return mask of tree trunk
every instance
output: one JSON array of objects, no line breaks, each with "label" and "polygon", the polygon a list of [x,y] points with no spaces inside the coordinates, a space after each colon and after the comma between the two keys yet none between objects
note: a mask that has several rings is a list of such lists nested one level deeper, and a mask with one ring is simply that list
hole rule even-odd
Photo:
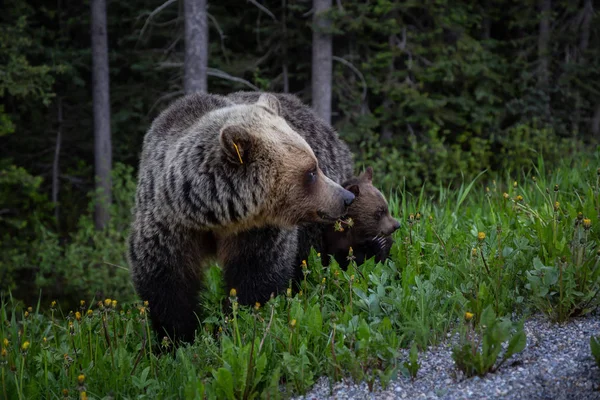
[{"label": "tree trunk", "polygon": [[192,93],[196,92],[207,93],[207,75],[209,35],[207,19],[207,0],[184,0],[185,38],[184,82],[184,87],[185,93]]},{"label": "tree trunk", "polygon": [[91,6],[91,29],[92,67],[93,112],[94,118],[94,147],[96,187],[95,224],[97,230],[105,229],[109,219],[109,209],[112,199],[111,177],[112,161],[110,118],[109,81],[106,10],[105,0],[90,0]]},{"label": "tree trunk", "polygon": [[332,22],[322,15],[331,8],[332,0],[313,0],[313,31],[312,54],[312,105],[317,114],[327,123],[331,124],[332,75],[332,37],[329,31]]},{"label": "tree trunk", "polygon": [[53,158],[52,179],[52,201],[54,205],[54,213],[57,226],[59,226],[59,219],[60,213],[58,201],[59,191],[59,166],[60,152],[62,141],[62,128],[63,120],[62,118],[63,114],[62,103],[62,99],[59,97],[57,100],[58,116],[57,118],[58,122],[56,138],[54,160]]},{"label": "tree trunk", "polygon": [[282,0],[282,39],[282,67],[283,89],[283,93],[289,93],[289,87],[288,64],[287,39],[287,0]]},{"label": "tree trunk", "polygon": [[[584,13],[581,30],[580,47],[579,45],[580,54],[579,61],[582,67],[586,63],[585,54],[587,51],[589,44],[591,22],[594,12],[592,0],[584,0],[583,13]],[[579,90],[577,90],[576,97],[576,113],[575,111],[577,130],[579,127],[581,110],[581,94]],[[594,119],[592,119],[591,128],[592,134],[594,131]],[[596,131],[599,129],[596,125]]]},{"label": "tree trunk", "polygon": [[483,19],[482,25],[483,31],[483,39],[486,40],[490,39],[491,35],[491,11],[492,7],[491,0],[485,0],[484,2]]},{"label": "tree trunk", "polygon": [[549,53],[550,31],[551,7],[551,0],[539,0],[540,15],[538,46],[539,69],[538,74],[538,82],[540,86],[545,89],[547,88],[549,76]]}]

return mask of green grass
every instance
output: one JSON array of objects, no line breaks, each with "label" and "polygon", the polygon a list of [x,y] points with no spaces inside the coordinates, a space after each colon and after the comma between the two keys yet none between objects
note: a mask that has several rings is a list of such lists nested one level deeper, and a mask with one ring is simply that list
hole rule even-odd
[{"label": "green grass", "polygon": [[[488,315],[525,317],[532,312],[542,312],[558,322],[589,312],[597,306],[600,287],[598,243],[600,198],[597,154],[593,160],[579,160],[548,172],[540,159],[533,175],[510,174],[493,178],[486,173],[456,189],[439,186],[430,197],[425,189],[417,195],[401,191],[389,195],[393,214],[402,220],[390,258],[385,264],[368,261],[343,272],[334,264],[325,269],[314,252],[307,261],[302,291],[298,295],[282,294],[261,307],[238,307],[235,295],[220,293],[220,270],[214,266],[207,274],[208,290],[203,299],[206,312],[196,343],[175,350],[167,340],[154,339],[147,324],[152,305],[100,303],[88,298],[78,310],[61,310],[59,298],[56,304],[23,305],[4,294],[0,311],[0,396],[12,399],[115,398],[282,398],[307,391],[319,376],[326,375],[336,380],[346,376],[366,381],[372,387],[377,381],[384,385],[396,376],[418,376],[418,361],[414,350],[410,359],[400,356],[400,349],[415,346],[420,350],[444,339],[449,332],[464,329],[467,311],[470,335],[484,335],[480,321],[484,309]],[[489,351],[482,371],[491,370],[500,351]],[[234,312],[224,316],[220,305],[223,297],[229,297]],[[503,337],[509,338],[508,323],[503,322]]]}]

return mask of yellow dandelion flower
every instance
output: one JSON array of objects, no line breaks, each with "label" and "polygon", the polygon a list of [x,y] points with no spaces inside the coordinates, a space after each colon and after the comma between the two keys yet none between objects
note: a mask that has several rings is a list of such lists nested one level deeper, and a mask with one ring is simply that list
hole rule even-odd
[{"label": "yellow dandelion flower", "polygon": [[28,312],[31,313],[33,312],[33,310],[31,306],[30,305],[27,309]]},{"label": "yellow dandelion flower", "polygon": [[83,384],[85,380],[85,376],[84,374],[80,374],[79,376],[78,374],[78,384],[81,385]]},{"label": "yellow dandelion flower", "polygon": [[90,308],[88,311],[87,309],[87,315],[88,317],[92,317],[93,316],[93,312]]},{"label": "yellow dandelion flower", "polygon": [[317,253],[317,257],[321,257],[321,253]]},{"label": "yellow dandelion flower", "polygon": [[477,238],[480,242],[481,241],[485,240],[486,236],[487,235],[483,232],[479,232],[477,236]]},{"label": "yellow dandelion flower", "polygon": [[47,338],[45,337],[43,337],[42,341],[44,345],[47,345]]},{"label": "yellow dandelion flower", "polygon": [[287,288],[286,291],[286,295],[288,298],[292,296],[292,290],[291,288]]},{"label": "yellow dandelion flower", "polygon": [[147,300],[143,302],[144,306],[147,307],[148,307],[149,303]]},{"label": "yellow dandelion flower", "polygon": [[7,356],[7,350],[4,348],[3,347],[0,353],[0,355],[2,358],[6,358]]},{"label": "yellow dandelion flower", "polygon": [[306,260],[302,260],[302,268],[307,268],[307,264]]},{"label": "yellow dandelion flower", "polygon": [[146,308],[144,307],[140,307],[139,310],[140,315],[142,315],[142,316],[146,314]]},{"label": "yellow dandelion flower", "polygon": [[86,301],[84,300],[80,300],[80,307],[85,307],[86,303]]},{"label": "yellow dandelion flower", "polygon": [[557,211],[558,211],[560,207],[560,204],[557,200],[554,204],[554,210]]},{"label": "yellow dandelion flower", "polygon": [[415,215],[412,213],[410,213],[409,216],[409,221],[413,221],[415,219]]},{"label": "yellow dandelion flower", "polygon": [[9,342],[7,338],[5,338],[4,337],[3,342],[4,347],[8,347],[10,342]]},{"label": "yellow dandelion flower", "polygon": [[518,185],[517,181],[514,181],[513,184],[513,188],[517,188],[518,186]]},{"label": "yellow dandelion flower", "polygon": [[114,300],[114,298],[111,302],[111,306],[112,308],[116,308],[117,306],[117,302],[118,304],[117,300]]},{"label": "yellow dandelion flower", "polygon": [[289,324],[291,328],[294,328],[295,327],[297,322],[296,319],[292,319]]},{"label": "yellow dandelion flower", "polygon": [[26,318],[30,317],[29,316],[29,312],[27,311],[25,311],[24,316]]},{"label": "yellow dandelion flower", "polygon": [[75,319],[78,321],[82,320],[81,319],[81,314],[78,310],[76,313],[75,311]]},{"label": "yellow dandelion flower", "polygon": [[584,229],[589,230],[591,227],[591,219],[587,218],[583,219],[583,225]]},{"label": "yellow dandelion flower", "polygon": [[231,287],[230,292],[229,296],[231,297],[235,297],[237,296],[237,292],[235,288],[232,288]]},{"label": "yellow dandelion flower", "polygon": [[471,253],[472,257],[476,257],[477,255],[477,248],[473,247],[475,248],[472,248],[472,252]]},{"label": "yellow dandelion flower", "polygon": [[509,194],[505,192],[503,194],[503,198],[506,199],[508,199],[509,198]]},{"label": "yellow dandelion flower", "polygon": [[57,303],[56,301],[52,301],[51,304],[51,308],[55,308]]},{"label": "yellow dandelion flower", "polygon": [[518,203],[519,202],[523,201],[523,196],[521,195],[517,195],[515,199]]},{"label": "yellow dandelion flower", "polygon": [[112,300],[110,298],[106,298],[104,301],[104,306],[106,307],[110,307],[110,306],[112,302]]},{"label": "yellow dandelion flower", "polygon": [[326,277],[322,278],[322,284],[323,286],[326,282],[326,278],[324,278]]},{"label": "yellow dandelion flower", "polygon": [[472,319],[474,315],[473,313],[469,312],[465,312],[465,319],[468,321]]},{"label": "yellow dandelion flower", "polygon": [[69,393],[69,390],[68,389],[64,389],[63,388],[62,393],[64,397],[68,397]]},{"label": "yellow dandelion flower", "polygon": [[80,400],[88,400],[88,397],[86,392],[85,391],[81,391],[83,392],[80,392]]},{"label": "yellow dandelion flower", "polygon": [[30,342],[28,341],[26,341],[22,344],[21,349],[24,351],[28,350],[30,346]]},{"label": "yellow dandelion flower", "polygon": [[256,302],[254,306],[254,308],[257,312],[259,310],[261,306],[260,302]]}]

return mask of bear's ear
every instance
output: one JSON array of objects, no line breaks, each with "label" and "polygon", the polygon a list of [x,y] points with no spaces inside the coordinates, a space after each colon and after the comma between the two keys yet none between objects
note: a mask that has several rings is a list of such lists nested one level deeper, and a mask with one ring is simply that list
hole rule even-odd
[{"label": "bear's ear", "polygon": [[242,127],[237,125],[231,125],[223,128],[220,133],[220,144],[228,160],[235,164],[245,164],[251,161],[252,152],[256,150],[253,136],[246,130]]},{"label": "bear's ear", "polygon": [[367,180],[368,182],[372,182],[373,174],[373,170],[370,166],[366,168],[366,169],[361,175],[361,177],[363,180]]},{"label": "bear's ear", "polygon": [[268,93],[264,93],[259,96],[257,103],[267,108],[273,112],[276,116],[281,116],[281,105],[278,99],[273,95]]},{"label": "bear's ear", "polygon": [[345,188],[345,189],[349,191],[355,195],[355,197],[358,197],[360,193],[359,185],[357,184],[353,184],[349,186]]}]

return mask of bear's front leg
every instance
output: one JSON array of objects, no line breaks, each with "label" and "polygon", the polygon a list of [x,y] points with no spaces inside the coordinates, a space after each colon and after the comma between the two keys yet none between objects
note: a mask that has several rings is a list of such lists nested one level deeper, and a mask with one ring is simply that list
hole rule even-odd
[{"label": "bear's front leg", "polygon": [[[166,335],[174,341],[194,342],[195,332],[199,325],[198,316],[198,294],[201,287],[201,261],[210,255],[210,246],[205,246],[211,242],[209,235],[198,235],[184,230],[178,234],[163,228],[146,235],[142,234],[132,235],[130,239],[130,260],[134,285],[141,300],[148,302],[152,324],[159,340]],[[201,249],[199,243],[206,244]]]},{"label": "bear's front leg", "polygon": [[219,261],[223,267],[225,284],[228,294],[231,288],[236,289],[238,302],[243,305],[253,305],[257,302],[264,304],[269,300],[272,294],[276,295],[285,292],[294,276],[294,263],[297,252],[297,229],[263,228],[254,229],[220,239],[217,252]]}]

